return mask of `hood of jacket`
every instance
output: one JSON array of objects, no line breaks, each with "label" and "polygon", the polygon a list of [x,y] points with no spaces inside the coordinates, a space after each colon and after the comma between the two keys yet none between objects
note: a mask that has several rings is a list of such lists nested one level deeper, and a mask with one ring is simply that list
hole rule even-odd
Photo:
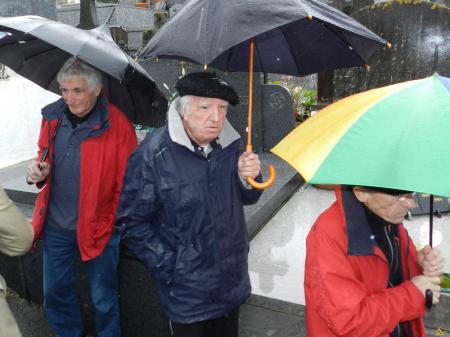
[{"label": "hood of jacket", "polygon": [[[190,150],[194,152],[194,147],[184,128],[181,116],[177,109],[179,98],[176,98],[171,104],[169,108],[167,121],[169,133],[171,140],[180,145],[184,146]],[[216,141],[224,148],[240,138],[239,133],[234,129],[226,118],[222,129]]]}]

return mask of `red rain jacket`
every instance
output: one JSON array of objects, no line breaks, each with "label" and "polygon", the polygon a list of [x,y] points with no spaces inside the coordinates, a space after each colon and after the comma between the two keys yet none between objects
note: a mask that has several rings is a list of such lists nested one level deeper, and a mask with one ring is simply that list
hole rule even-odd
[{"label": "red rain jacket", "polygon": [[[362,213],[354,208],[362,207],[353,195],[352,190],[344,190],[339,187],[336,191],[337,201],[318,217],[307,238],[307,252],[305,270],[305,287],[307,330],[308,337],[348,336],[357,337],[389,337],[389,333],[402,321],[409,321],[415,337],[426,337],[422,317],[425,311],[425,298],[411,281],[405,281],[398,286],[387,289],[388,277],[388,262],[381,250],[371,242],[370,235],[360,235],[365,231],[370,230],[366,220],[361,220]],[[404,227],[399,227],[403,274],[407,280],[421,272],[416,260],[417,252]]]},{"label": "red rain jacket", "polygon": [[[105,125],[98,125],[94,129],[105,129],[100,135],[88,138],[82,142],[81,147],[79,208],[77,227],[77,241],[82,260],[87,261],[100,255],[108,242],[113,230],[113,223],[127,161],[129,155],[137,146],[136,136],[132,126],[124,114],[112,104],[107,104],[108,118]],[[61,99],[43,109],[43,117],[38,144],[39,148],[38,161],[42,157],[43,153],[54,133],[59,118],[63,112],[63,103]],[[50,175],[43,183],[37,185],[42,188],[36,200],[32,222],[35,233],[35,241],[41,237],[45,220],[51,185]],[[54,149],[51,145],[46,162],[52,163]]]}]

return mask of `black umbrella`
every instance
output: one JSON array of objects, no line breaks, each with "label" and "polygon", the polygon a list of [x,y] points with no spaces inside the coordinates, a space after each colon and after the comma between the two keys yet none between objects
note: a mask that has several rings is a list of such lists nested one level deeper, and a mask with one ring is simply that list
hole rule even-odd
[{"label": "black umbrella", "polygon": [[132,122],[147,125],[153,125],[153,118],[152,113],[155,107],[154,101],[163,102],[164,98],[157,88],[152,78],[140,65],[118,47],[111,36],[109,28],[106,24],[91,30],[84,30],[62,23],[35,16],[22,16],[20,17],[6,17],[0,18],[0,31],[8,34],[7,38],[0,39],[0,63],[4,64],[16,72],[42,87],[55,93],[59,94],[59,86],[56,80],[57,73],[66,60],[72,56],[79,58],[102,72],[105,92],[111,102],[124,111]]},{"label": "black umbrella", "polygon": [[[225,71],[249,71],[249,97],[247,150],[251,151],[252,87],[253,71],[269,73],[276,73],[300,76],[323,71],[346,67],[365,65],[373,52],[386,42],[350,17],[335,9],[318,1],[312,0],[190,0],[179,13],[159,30],[141,52],[140,57],[154,57],[178,59],[198,63]],[[256,185],[252,180],[251,185],[258,188],[265,188],[268,184]],[[275,173],[268,180],[273,182]],[[273,167],[269,167],[269,171],[274,172]]]},{"label": "black umbrella", "polygon": [[252,38],[255,44],[254,59],[254,71],[302,76],[327,70],[364,65],[375,50],[387,42],[348,16],[338,10],[319,1],[311,0],[230,0],[226,1],[216,0],[190,0],[178,14],[160,29],[145,47],[139,56],[145,57],[154,56],[165,58],[171,58],[195,62],[225,71],[248,71],[249,46]]}]

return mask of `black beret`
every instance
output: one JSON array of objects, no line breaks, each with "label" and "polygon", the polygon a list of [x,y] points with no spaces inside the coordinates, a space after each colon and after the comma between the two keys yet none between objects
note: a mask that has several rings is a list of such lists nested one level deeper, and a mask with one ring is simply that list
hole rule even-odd
[{"label": "black beret", "polygon": [[177,81],[175,87],[180,97],[190,95],[203,97],[218,98],[228,101],[232,105],[237,105],[239,102],[239,98],[235,90],[224,80],[214,73],[206,72],[194,72],[186,75]]}]

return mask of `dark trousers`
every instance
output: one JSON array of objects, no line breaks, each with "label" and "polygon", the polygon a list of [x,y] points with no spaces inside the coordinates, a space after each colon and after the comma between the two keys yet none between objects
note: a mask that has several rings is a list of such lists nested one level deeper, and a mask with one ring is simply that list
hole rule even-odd
[{"label": "dark trousers", "polygon": [[[49,321],[59,337],[78,337],[83,335],[83,327],[79,302],[75,290],[75,258],[79,256],[76,233],[70,233],[57,230],[47,226],[44,236],[44,306]],[[118,235],[113,235],[101,255],[93,259],[83,263],[87,267],[88,279],[92,302],[95,309],[95,318],[96,330],[98,337],[120,337],[119,303],[117,294],[118,284],[117,279],[118,249],[119,239]]]},{"label": "dark trousers", "polygon": [[239,307],[238,307],[226,315],[219,318],[188,324],[181,324],[170,321],[172,336],[177,337],[238,337],[239,315]]}]

